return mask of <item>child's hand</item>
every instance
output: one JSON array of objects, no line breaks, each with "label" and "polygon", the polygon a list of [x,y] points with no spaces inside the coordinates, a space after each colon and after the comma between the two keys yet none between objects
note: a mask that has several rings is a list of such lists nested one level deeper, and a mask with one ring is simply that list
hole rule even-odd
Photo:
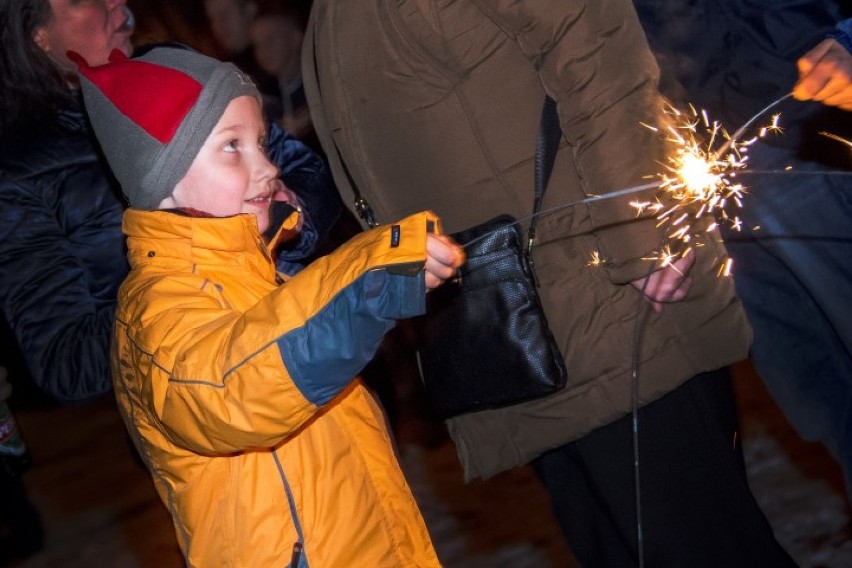
[{"label": "child's hand", "polygon": [[[301,203],[297,195],[290,189],[286,186],[282,180],[276,178],[275,180],[272,180],[273,201],[278,201],[287,203],[297,209],[300,213],[302,212]],[[304,224],[304,215],[302,214],[296,226],[293,230],[296,232],[300,232]]]},{"label": "child's hand", "polygon": [[429,233],[427,237],[426,249],[427,255],[425,266],[427,291],[436,288],[448,279],[452,278],[465,259],[463,249],[451,239],[445,235],[437,235]]}]

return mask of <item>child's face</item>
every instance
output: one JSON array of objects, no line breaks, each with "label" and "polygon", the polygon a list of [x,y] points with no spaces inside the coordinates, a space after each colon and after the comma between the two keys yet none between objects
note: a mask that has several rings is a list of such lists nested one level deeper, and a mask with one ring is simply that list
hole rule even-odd
[{"label": "child's face", "polygon": [[231,101],[194,160],[185,176],[176,186],[172,195],[164,201],[161,207],[191,208],[221,217],[244,213],[256,214],[259,230],[262,234],[269,226],[269,210],[275,186],[272,182],[278,175],[277,168],[268,160],[263,144],[266,132],[258,101],[254,97],[242,96]]}]

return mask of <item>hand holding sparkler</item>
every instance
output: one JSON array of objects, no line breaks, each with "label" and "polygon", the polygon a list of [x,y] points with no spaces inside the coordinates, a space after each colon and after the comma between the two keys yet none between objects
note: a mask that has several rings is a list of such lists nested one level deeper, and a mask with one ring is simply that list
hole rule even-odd
[{"label": "hand holding sparkler", "polygon": [[821,102],[826,105],[835,106],[845,110],[852,110],[852,56],[847,49],[834,39],[826,39],[798,60],[799,80],[793,90],[794,97],[799,100],[812,100]]},{"label": "hand holding sparkler", "polygon": [[676,260],[665,258],[661,261],[662,267],[645,277],[630,282],[638,290],[644,293],[645,298],[650,302],[655,312],[660,313],[665,303],[671,303],[683,300],[691,287],[693,279],[689,275],[696,258],[694,250],[690,249]]}]

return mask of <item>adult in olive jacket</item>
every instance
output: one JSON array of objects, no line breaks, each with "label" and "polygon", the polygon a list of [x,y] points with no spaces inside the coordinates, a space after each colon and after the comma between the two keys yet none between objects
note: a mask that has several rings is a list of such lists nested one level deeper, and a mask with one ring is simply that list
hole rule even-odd
[{"label": "adult in olive jacket", "polygon": [[[467,478],[487,477],[534,460],[574,552],[588,566],[631,566],[637,555],[630,425],[632,352],[636,319],[642,318],[639,390],[640,455],[646,556],[674,566],[790,565],[791,561],[779,547],[748,489],[736,435],[736,418],[726,366],[747,356],[751,332],[730,280],[716,277],[716,266],[725,253],[718,239],[709,239],[674,270],[655,272],[643,305],[638,291],[649,270],[648,258],[665,237],[653,218],[637,220],[630,196],[563,210],[541,218],[534,256],[543,304],[568,368],[568,386],[545,399],[460,416],[447,421]],[[439,213],[448,232],[458,231],[507,212],[521,218],[532,212],[534,143],[545,93],[557,101],[563,137],[543,209],[647,182],[646,176],[658,172],[662,146],[652,131],[639,124],[657,122],[657,69],[631,3],[625,0],[511,2],[507,0],[451,2],[416,0],[398,2],[315,0],[304,48],[303,69],[314,121],[345,202],[353,202],[352,181],[383,222],[423,208]],[[587,266],[593,251],[607,260],[602,269]]]}]

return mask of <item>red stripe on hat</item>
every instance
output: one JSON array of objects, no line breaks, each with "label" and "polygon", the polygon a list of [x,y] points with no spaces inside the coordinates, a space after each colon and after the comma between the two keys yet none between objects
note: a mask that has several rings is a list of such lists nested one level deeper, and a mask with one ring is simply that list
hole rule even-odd
[{"label": "red stripe on hat", "polygon": [[171,141],[185,116],[197,101],[203,85],[193,78],[178,70],[144,61],[129,59],[117,49],[109,56],[110,63],[92,68],[77,53],[69,52],[68,57],[76,63],[81,73],[87,78],[115,105],[117,109],[161,143],[166,144]]}]

